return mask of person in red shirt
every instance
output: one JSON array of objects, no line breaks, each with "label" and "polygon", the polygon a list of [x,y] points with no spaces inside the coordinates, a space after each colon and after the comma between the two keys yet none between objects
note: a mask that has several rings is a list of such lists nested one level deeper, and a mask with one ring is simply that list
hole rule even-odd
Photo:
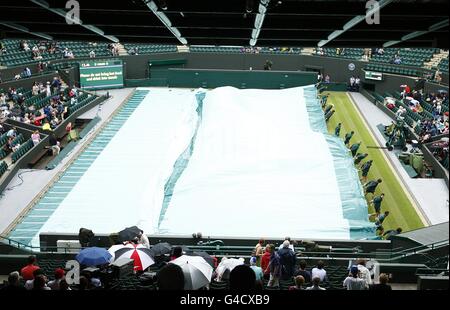
[{"label": "person in red shirt", "polygon": [[264,279],[268,280],[270,276],[270,270],[269,266],[270,260],[271,255],[275,248],[273,245],[269,244],[268,244],[265,249],[265,251],[261,258],[261,267],[264,275]]},{"label": "person in red shirt", "polygon": [[34,279],[34,275],[33,274],[35,270],[40,269],[40,267],[36,265],[36,257],[34,256],[29,256],[28,258],[28,262],[27,266],[23,267],[21,270],[21,275],[23,279],[23,280],[27,281],[28,280],[32,280]]}]

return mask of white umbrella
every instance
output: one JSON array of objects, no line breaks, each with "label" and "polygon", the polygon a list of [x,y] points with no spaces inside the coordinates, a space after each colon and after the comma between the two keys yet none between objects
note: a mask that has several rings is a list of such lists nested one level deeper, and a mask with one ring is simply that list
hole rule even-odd
[{"label": "white umbrella", "polygon": [[185,290],[197,290],[207,285],[211,282],[212,275],[213,273],[213,269],[210,265],[203,257],[197,256],[191,256],[183,255],[170,262],[179,266],[182,268],[185,278]]},{"label": "white umbrella", "polygon": [[227,269],[228,270],[231,272],[235,267],[240,265],[244,265],[244,259],[242,258],[237,259],[235,258],[228,258],[224,257],[221,261],[216,270],[217,275],[220,280]]},{"label": "white umbrella", "polygon": [[108,251],[113,255],[114,261],[118,260],[120,258],[129,258],[134,260],[135,270],[144,270],[155,263],[150,250],[141,244],[133,244],[129,243],[124,245],[115,245],[111,247]]}]

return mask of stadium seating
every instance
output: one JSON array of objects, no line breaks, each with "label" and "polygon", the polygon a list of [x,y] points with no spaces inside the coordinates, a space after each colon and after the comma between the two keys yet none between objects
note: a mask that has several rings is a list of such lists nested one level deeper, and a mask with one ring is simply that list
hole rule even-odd
[{"label": "stadium seating", "polygon": [[8,168],[8,166],[3,160],[0,164],[0,178],[2,177],[7,170]]},{"label": "stadium seating", "polygon": [[190,52],[202,52],[221,53],[242,53],[244,49],[242,48],[244,47],[234,47],[216,46],[191,46],[190,48]]},{"label": "stadium seating", "polygon": [[397,52],[401,59],[401,64],[404,65],[422,67],[424,63],[428,61],[432,58],[435,53],[439,52],[439,49],[433,48],[424,49],[420,48],[388,48],[384,50],[383,55],[375,54],[372,55],[371,62],[390,63],[393,59]]},{"label": "stadium seating", "polygon": [[17,151],[13,153],[11,159],[12,159],[12,163],[14,163],[16,162],[30,150],[34,147],[33,141],[30,139],[25,142],[25,143],[21,145]]},{"label": "stadium seating", "polygon": [[78,102],[74,105],[69,107],[68,110],[69,114],[71,114],[90,103],[91,102],[97,98],[98,97],[91,95],[89,95],[86,93],[80,96],[79,95]]},{"label": "stadium seating", "polygon": [[324,56],[333,57],[337,57],[341,58],[350,59],[360,60],[364,54],[364,49],[362,48],[350,48],[340,49],[340,50],[339,54],[337,48],[323,48]]},{"label": "stadium seating", "polygon": [[443,58],[445,59],[442,59],[438,66],[438,69],[441,71],[447,72],[448,74],[449,68],[449,59],[447,58]]},{"label": "stadium seating", "polygon": [[364,69],[367,71],[371,71],[388,73],[393,74],[411,76],[419,76],[423,75],[423,71],[412,69],[405,68],[401,66],[372,63],[369,63]]},{"label": "stadium seating", "polygon": [[144,54],[163,53],[171,53],[179,51],[175,45],[150,44],[124,44],[125,49],[130,53],[132,50],[137,51],[138,54]]}]

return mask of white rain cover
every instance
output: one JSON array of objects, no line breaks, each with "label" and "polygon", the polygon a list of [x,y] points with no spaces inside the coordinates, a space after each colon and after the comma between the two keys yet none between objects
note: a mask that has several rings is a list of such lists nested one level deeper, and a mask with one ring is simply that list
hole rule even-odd
[{"label": "white rain cover", "polygon": [[153,232],[163,199],[165,182],[172,172],[174,162],[190,142],[197,122],[195,91],[188,90],[152,89],[147,96],[129,118],[79,181],[43,227],[40,232],[78,232],[80,227],[87,227],[97,233],[110,233],[119,231],[125,227],[136,225],[148,233]]},{"label": "white rain cover", "polygon": [[343,217],[343,211],[331,153],[323,135],[311,130],[301,88],[282,90],[239,90],[228,86],[207,92],[203,107],[203,116],[192,156],[186,168],[176,184],[172,198],[160,227],[160,232],[170,234],[188,234],[201,231],[204,236],[260,237],[265,236],[283,238],[288,235],[297,238],[323,238],[350,239],[348,222]]}]

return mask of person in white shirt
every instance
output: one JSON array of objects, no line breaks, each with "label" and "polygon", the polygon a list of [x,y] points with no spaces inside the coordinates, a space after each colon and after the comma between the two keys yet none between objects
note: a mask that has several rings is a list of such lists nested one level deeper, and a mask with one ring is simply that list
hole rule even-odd
[{"label": "person in white shirt", "polygon": [[366,266],[366,260],[362,259],[358,261],[358,265],[357,266],[359,273],[359,278],[363,279],[365,283],[365,287],[367,290],[372,283],[372,280],[371,275],[369,270]]},{"label": "person in white shirt", "polygon": [[349,276],[343,281],[343,286],[349,290],[365,290],[366,288],[366,284],[365,280],[359,277],[358,278],[359,274],[358,266],[352,266],[350,272]]},{"label": "person in white shirt", "polygon": [[45,92],[46,90],[46,96],[49,97],[51,96],[51,89],[50,82],[47,82],[46,88]]},{"label": "person in white shirt", "polygon": [[317,267],[313,268],[311,274],[312,274],[312,278],[317,277],[319,278],[321,282],[324,282],[327,278],[326,271],[324,268],[324,262],[320,260],[317,265]]},{"label": "person in white shirt", "polygon": [[93,49],[89,54],[90,58],[95,58],[96,56],[95,52]]},{"label": "person in white shirt", "polygon": [[147,248],[150,249],[150,243],[148,238],[146,234],[141,230],[141,234],[138,236],[139,240],[139,244],[141,244]]}]

